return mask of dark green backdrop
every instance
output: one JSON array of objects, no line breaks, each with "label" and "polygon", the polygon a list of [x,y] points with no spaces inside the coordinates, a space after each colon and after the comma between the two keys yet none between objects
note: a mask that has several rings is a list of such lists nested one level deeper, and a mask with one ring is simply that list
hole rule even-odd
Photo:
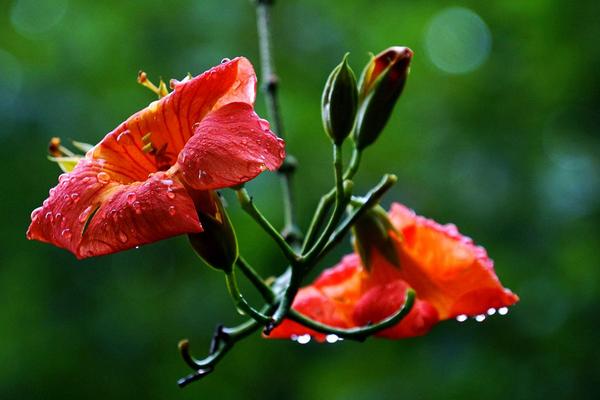
[{"label": "dark green backdrop", "polygon": [[[207,379],[181,391],[174,382],[188,371],[176,351],[177,340],[188,336],[197,355],[203,354],[215,323],[238,321],[220,275],[197,260],[182,237],[118,254],[78,262],[66,251],[24,239],[31,210],[39,205],[57,179],[58,169],[45,160],[46,143],[51,136],[94,142],[154,98],[134,81],[141,67],[152,77],[183,77],[188,71],[197,74],[226,57],[245,55],[258,65],[253,5],[247,0],[146,1],[4,0],[0,2],[0,161],[2,165],[0,283],[0,399],[179,399],[244,398],[271,399],[594,398],[600,369],[598,340],[600,291],[599,246],[599,39],[598,6],[595,0],[571,2],[554,0],[453,1],[279,0],[274,13],[274,49],[281,80],[282,104],[289,149],[301,162],[296,181],[299,212],[304,227],[320,194],[330,186],[329,146],[320,126],[319,93],[329,72],[347,50],[356,71],[367,61],[367,51],[377,52],[391,45],[408,45],[416,52],[407,88],[383,137],[367,154],[356,184],[363,191],[384,172],[397,173],[400,182],[384,201],[397,200],[441,222],[453,222],[489,250],[503,283],[521,295],[521,302],[505,317],[493,316],[482,323],[449,321],[435,327],[429,336],[403,341],[370,340],[363,344],[301,345],[285,341],[266,341],[257,336],[239,345]],[[230,200],[230,213],[236,225],[244,254],[266,275],[280,271],[284,262],[273,245]],[[282,217],[276,176],[265,174],[249,185],[259,206],[278,224]],[[330,265],[351,246],[347,243],[323,264]],[[262,95],[257,102],[258,113],[265,114]]]}]

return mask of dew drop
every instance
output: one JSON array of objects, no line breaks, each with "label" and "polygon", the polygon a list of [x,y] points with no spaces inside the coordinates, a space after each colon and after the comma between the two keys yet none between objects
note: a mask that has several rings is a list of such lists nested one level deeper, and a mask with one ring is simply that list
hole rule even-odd
[{"label": "dew drop", "polygon": [[97,177],[98,182],[104,184],[108,183],[110,180],[110,176],[108,173],[104,172],[99,172],[101,173],[98,173],[96,177]]},{"label": "dew drop", "polygon": [[310,342],[311,338],[312,337],[308,334],[304,334],[299,336],[298,335],[297,342],[300,344],[306,344]]},{"label": "dew drop", "polygon": [[82,183],[89,183],[91,179],[89,176],[87,176],[82,179]]},{"label": "dew drop", "polygon": [[38,216],[39,218],[39,213],[40,213],[43,207],[39,207],[35,209],[34,209],[31,214],[31,218],[32,222],[37,220]]},{"label": "dew drop", "polygon": [[161,183],[167,186],[169,186],[173,184],[173,180],[169,179],[163,179],[165,180],[161,180]]},{"label": "dew drop", "polygon": [[176,210],[174,206],[170,206],[168,209],[169,214],[172,216],[174,216],[176,214]]},{"label": "dew drop", "polygon": [[114,209],[109,212],[110,216],[111,215],[114,222],[118,222],[118,215],[116,210]]},{"label": "dew drop", "polygon": [[337,335],[333,334],[328,334],[326,337],[326,341],[329,343],[333,343],[337,342],[340,338]]},{"label": "dew drop", "polygon": [[90,205],[79,215],[78,220],[81,223],[85,222],[89,216],[91,212],[93,207]]},{"label": "dew drop", "polygon": [[502,307],[498,309],[498,313],[501,315],[505,315],[508,314],[508,310],[509,311],[507,307]]},{"label": "dew drop", "polygon": [[134,192],[130,192],[129,194],[128,192],[126,199],[128,204],[130,204],[130,205],[134,203],[136,199],[136,194]]},{"label": "dew drop", "polygon": [[139,201],[134,201],[132,205],[136,214],[138,214],[138,215],[142,213],[142,209],[141,204]]},{"label": "dew drop", "polygon": [[52,222],[54,218],[53,214],[51,213],[53,212],[47,212],[45,215],[45,219],[49,221],[50,222]]},{"label": "dew drop", "polygon": [[456,320],[459,322],[463,322],[466,321],[468,317],[466,316],[468,315],[463,314],[456,316]]},{"label": "dew drop", "polygon": [[495,314],[496,313],[496,309],[494,308],[490,308],[487,310],[487,314],[491,316]]},{"label": "dew drop", "polygon": [[175,194],[170,188],[168,189],[166,194],[169,199],[174,199],[176,195]]},{"label": "dew drop", "polygon": [[221,61],[221,63],[225,63],[230,62],[230,59],[228,58],[223,58]]},{"label": "dew drop", "polygon": [[68,229],[64,229],[61,233],[61,236],[67,240],[71,238],[72,236],[71,230],[67,228]]},{"label": "dew drop", "polygon": [[64,202],[67,204],[69,204],[71,201],[71,197],[67,194],[66,193],[63,197]]},{"label": "dew drop", "polygon": [[79,201],[79,195],[76,193],[72,193],[71,196],[71,198],[75,204],[76,203]]},{"label": "dew drop", "polygon": [[126,243],[128,241],[128,237],[127,236],[123,231],[119,231],[118,236],[119,240],[123,243]]},{"label": "dew drop", "polygon": [[480,314],[475,317],[475,320],[478,322],[483,322],[486,318],[487,317],[483,314]]},{"label": "dew drop", "polygon": [[68,175],[69,174],[64,173],[60,175],[59,176],[58,181],[59,183],[68,182],[70,179]]},{"label": "dew drop", "polygon": [[130,132],[131,131],[127,130],[122,132],[117,136],[116,140],[117,142],[118,143],[122,145],[132,144],[133,142],[133,140],[130,134]]},{"label": "dew drop", "polygon": [[270,124],[267,120],[263,119],[259,119],[259,125],[261,129],[266,131],[270,129]]},{"label": "dew drop", "polygon": [[49,199],[45,199],[42,204],[44,206],[42,207],[47,207],[49,203]]},{"label": "dew drop", "polygon": [[60,212],[56,214],[55,217],[55,221],[58,222],[62,220],[62,215]]},{"label": "dew drop", "polygon": [[56,188],[52,187],[54,188],[50,188],[48,193],[49,193],[50,198],[52,195],[53,197],[54,192],[55,194]]}]

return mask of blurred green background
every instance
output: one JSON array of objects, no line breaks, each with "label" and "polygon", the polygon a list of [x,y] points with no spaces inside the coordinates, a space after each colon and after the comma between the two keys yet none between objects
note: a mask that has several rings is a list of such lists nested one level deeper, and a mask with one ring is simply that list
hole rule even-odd
[{"label": "blurred green background", "polygon": [[[134,82],[138,69],[144,69],[152,79],[198,74],[226,57],[245,55],[259,68],[254,10],[249,0],[146,1],[2,0],[0,4],[0,159],[3,171],[0,286],[0,399],[175,399],[246,398],[269,399],[598,398],[600,304],[600,199],[599,164],[600,97],[598,1],[465,1],[279,0],[273,15],[275,57],[279,71],[288,148],[301,162],[295,183],[299,216],[304,228],[320,194],[331,186],[330,149],[320,123],[320,91],[329,72],[347,50],[354,70],[360,72],[369,51],[377,52],[391,45],[407,45],[416,52],[409,82],[384,135],[367,153],[355,184],[363,192],[385,172],[397,173],[400,181],[384,202],[399,201],[443,223],[451,222],[488,249],[502,282],[520,295],[522,301],[505,317],[494,315],[482,323],[447,321],[424,337],[401,341],[374,340],[323,345],[263,340],[258,335],[239,344],[208,378],[181,391],[174,381],[189,372],[175,348],[179,339],[189,337],[194,355],[203,356],[215,324],[238,322],[221,275],[198,262],[183,236],[119,254],[79,261],[62,249],[24,239],[31,210],[41,204],[60,171],[46,160],[46,145],[51,135],[93,143],[154,97]],[[230,211],[240,237],[242,252],[265,274],[277,274],[285,263],[269,239],[230,201]],[[248,185],[258,204],[278,224],[282,221],[277,176],[265,174]],[[351,248],[348,241],[322,264],[328,267]],[[259,114],[266,115],[262,94],[256,103]]]}]

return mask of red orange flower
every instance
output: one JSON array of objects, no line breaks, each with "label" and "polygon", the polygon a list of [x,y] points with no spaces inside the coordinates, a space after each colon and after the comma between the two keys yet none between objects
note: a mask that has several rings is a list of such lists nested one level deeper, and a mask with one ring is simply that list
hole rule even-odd
[{"label": "red orange flower", "polygon": [[[362,266],[360,257],[356,254],[345,256],[338,265],[325,271],[309,286],[301,289],[292,305],[295,310],[317,321],[337,328],[350,328],[368,325],[382,320],[398,311],[404,303],[406,290],[411,286],[417,293],[416,303],[410,313],[396,325],[377,334],[382,337],[393,338],[411,337],[425,334],[439,321],[455,317],[459,315],[474,316],[485,313],[489,310],[510,306],[518,301],[518,297],[502,286],[494,271],[493,262],[482,247],[476,246],[470,238],[460,235],[455,225],[440,225],[432,220],[419,216],[402,205],[393,204],[388,215],[396,231],[390,231],[400,262],[398,268],[374,249],[369,272]],[[287,319],[271,333],[270,338],[288,338],[294,335],[309,334],[321,342],[326,336]]]},{"label": "red orange flower", "polygon": [[284,143],[271,132],[267,122],[259,118],[253,109],[256,91],[256,76],[248,59],[241,57],[223,63],[194,78],[172,83],[174,91],[128,118],[85,155],[71,172],[60,176],[58,185],[50,191],[50,197],[32,213],[32,221],[27,233],[28,238],[50,243],[68,250],[80,258],[111,253],[179,234],[202,232],[202,224],[196,210],[211,209],[206,191],[238,185],[253,178],[265,170],[276,170],[285,158]]}]

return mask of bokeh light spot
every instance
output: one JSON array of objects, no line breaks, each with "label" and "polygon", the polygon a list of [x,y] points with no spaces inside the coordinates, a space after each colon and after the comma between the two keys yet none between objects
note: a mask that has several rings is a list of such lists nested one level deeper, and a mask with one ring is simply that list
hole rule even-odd
[{"label": "bokeh light spot", "polygon": [[442,71],[453,74],[461,74],[473,71],[483,64],[489,55],[491,47],[491,34],[485,22],[475,13],[470,9],[459,7],[451,7],[443,10],[434,16],[429,24],[425,36],[425,46],[427,54],[433,64]]},{"label": "bokeh light spot", "polygon": [[15,29],[21,34],[28,37],[36,37],[57,25],[63,18],[66,12],[68,4],[68,0],[48,0],[44,1],[30,0],[17,0],[14,4],[11,13],[11,21]]}]

